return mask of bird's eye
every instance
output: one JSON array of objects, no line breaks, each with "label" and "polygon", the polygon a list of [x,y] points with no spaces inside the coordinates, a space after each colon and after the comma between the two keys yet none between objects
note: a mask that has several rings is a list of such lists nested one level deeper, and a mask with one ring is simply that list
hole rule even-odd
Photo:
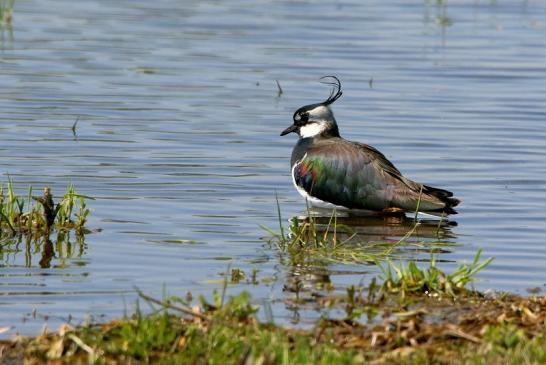
[{"label": "bird's eye", "polygon": [[294,116],[294,120],[297,122],[301,120],[301,116],[299,113]]}]

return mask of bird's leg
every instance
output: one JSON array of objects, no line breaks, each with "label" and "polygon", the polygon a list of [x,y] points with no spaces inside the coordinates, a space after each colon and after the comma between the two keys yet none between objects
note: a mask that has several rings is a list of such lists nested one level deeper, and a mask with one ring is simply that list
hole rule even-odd
[{"label": "bird's leg", "polygon": [[401,216],[405,216],[405,212],[403,209],[396,207],[387,207],[389,208],[384,208],[382,211],[383,214],[387,216],[394,216],[398,217]]}]

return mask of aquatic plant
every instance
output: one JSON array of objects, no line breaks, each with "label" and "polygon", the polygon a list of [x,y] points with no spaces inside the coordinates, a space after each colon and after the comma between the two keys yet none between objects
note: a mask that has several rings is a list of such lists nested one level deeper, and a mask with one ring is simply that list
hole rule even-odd
[{"label": "aquatic plant", "polygon": [[[279,202],[276,198],[277,209],[278,231],[262,226],[260,227],[269,233],[268,243],[277,249],[281,256],[288,259],[294,264],[300,264],[308,262],[364,263],[373,264],[402,253],[399,249],[403,246],[407,253],[410,247],[421,251],[425,249],[433,252],[457,245],[458,244],[442,240],[442,229],[450,224],[442,216],[437,223],[423,222],[418,219],[417,214],[411,219],[402,214],[367,217],[363,219],[379,220],[381,226],[386,226],[394,229],[392,236],[402,236],[397,240],[363,240],[357,235],[357,231],[348,224],[343,224],[343,218],[338,218],[337,209],[333,209],[329,217],[323,217],[315,216],[307,204],[307,216],[302,218],[292,217],[286,227],[283,221]],[[419,229],[426,229],[428,236],[434,239],[427,241],[415,240],[414,236],[418,235]],[[421,203],[419,198],[417,206]]]},{"label": "aquatic plant", "polygon": [[494,258],[489,258],[481,262],[479,261],[482,251],[480,248],[477,252],[471,264],[462,264],[452,273],[446,274],[437,267],[437,260],[435,255],[433,254],[429,263],[428,267],[420,268],[415,261],[410,261],[406,263],[395,264],[389,259],[386,260],[386,265],[379,262],[376,263],[383,274],[383,281],[382,289],[388,292],[395,292],[400,293],[401,297],[405,297],[409,293],[424,293],[432,295],[441,295],[446,294],[454,298],[458,292],[465,290],[466,285],[476,280],[475,275],[491,263]]},{"label": "aquatic plant", "polygon": [[12,179],[8,178],[7,186],[0,185],[0,237],[9,232],[12,236],[19,233],[38,236],[47,235],[52,231],[66,231],[75,230],[78,235],[85,233],[85,227],[90,211],[86,204],[86,199],[94,199],[91,197],[79,194],[75,190],[73,184],[69,184],[66,191],[56,205],[50,187],[44,187],[42,196],[33,196],[33,188],[29,186],[25,197],[16,195]]},{"label": "aquatic plant", "polygon": [[308,205],[308,216],[301,220],[296,217],[291,218],[289,226],[285,228],[283,222],[280,206],[277,198],[277,216],[280,230],[276,232],[267,227],[262,226],[271,236],[268,242],[277,248],[281,255],[286,256],[294,264],[305,262],[309,260],[318,260],[328,262],[353,263],[373,263],[377,260],[385,258],[390,254],[396,245],[386,245],[385,242],[369,243],[363,246],[352,241],[357,235],[349,226],[339,223],[336,210],[334,209],[326,224],[320,224],[315,216],[311,213]]}]

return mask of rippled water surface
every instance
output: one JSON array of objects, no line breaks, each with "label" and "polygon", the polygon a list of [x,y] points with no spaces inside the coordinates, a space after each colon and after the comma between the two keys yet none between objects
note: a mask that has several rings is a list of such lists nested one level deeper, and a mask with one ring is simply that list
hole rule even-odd
[{"label": "rippled water surface", "polygon": [[[13,24],[0,26],[0,171],[3,184],[11,176],[21,194],[30,183],[37,189],[48,185],[59,195],[71,181],[81,193],[93,196],[89,227],[103,231],[85,236],[85,244],[53,245],[55,255],[49,264],[41,264],[44,247],[11,244],[0,251],[0,327],[16,326],[5,335],[37,333],[45,322],[54,328],[71,315],[75,324],[91,314],[96,321],[118,316],[134,304],[133,286],[158,297],[165,286],[171,294],[208,294],[221,286],[222,276],[229,264],[248,273],[257,268],[260,285],[241,284],[230,286],[231,291],[249,290],[257,300],[271,301],[276,320],[309,321],[321,314],[317,309],[291,307],[289,288],[298,271],[285,265],[261,238],[267,234],[259,225],[277,227],[275,190],[285,218],[305,212],[305,204],[290,183],[289,159],[295,136],[279,137],[297,107],[325,99],[330,90],[316,81],[322,75],[336,74],[343,82],[344,96],[333,106],[343,137],[370,143],[385,153],[406,176],[454,191],[463,201],[447,241],[461,244],[441,256],[447,269],[472,258],[479,246],[496,261],[480,275],[479,288],[525,293],[528,288],[545,287],[546,267],[546,3],[537,1],[457,1],[447,6],[431,1],[165,1],[19,1],[15,4]],[[326,277],[338,288],[368,280],[378,273],[374,265],[332,265],[318,269],[314,276]],[[379,223],[369,234],[374,239],[397,239],[406,230],[388,230]],[[284,93],[278,97],[275,79],[280,82]],[[79,115],[76,137],[70,130]]]}]

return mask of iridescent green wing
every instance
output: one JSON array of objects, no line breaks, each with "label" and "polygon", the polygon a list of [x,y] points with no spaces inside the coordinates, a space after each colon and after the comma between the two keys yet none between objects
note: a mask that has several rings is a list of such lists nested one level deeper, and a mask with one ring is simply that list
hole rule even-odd
[{"label": "iridescent green wing", "polygon": [[309,148],[307,152],[294,169],[294,179],[297,185],[304,190],[311,196],[330,203],[356,209],[372,209],[379,210],[389,206],[393,191],[392,186],[393,178],[390,174],[397,175],[401,173],[381,154],[377,150],[365,145],[359,145],[344,141],[337,140],[336,143],[319,143]]},{"label": "iridescent green wing", "polygon": [[304,190],[311,196],[330,203],[353,209],[360,209],[381,210],[386,208],[395,207],[410,211],[416,210],[418,205],[421,212],[439,212],[443,211],[449,214],[457,213],[451,208],[458,204],[459,200],[453,197],[452,192],[420,184],[403,177],[396,167],[382,154],[371,146],[347,141],[340,139],[330,140],[319,142],[309,147],[305,155],[294,169],[294,179],[297,185]]}]

